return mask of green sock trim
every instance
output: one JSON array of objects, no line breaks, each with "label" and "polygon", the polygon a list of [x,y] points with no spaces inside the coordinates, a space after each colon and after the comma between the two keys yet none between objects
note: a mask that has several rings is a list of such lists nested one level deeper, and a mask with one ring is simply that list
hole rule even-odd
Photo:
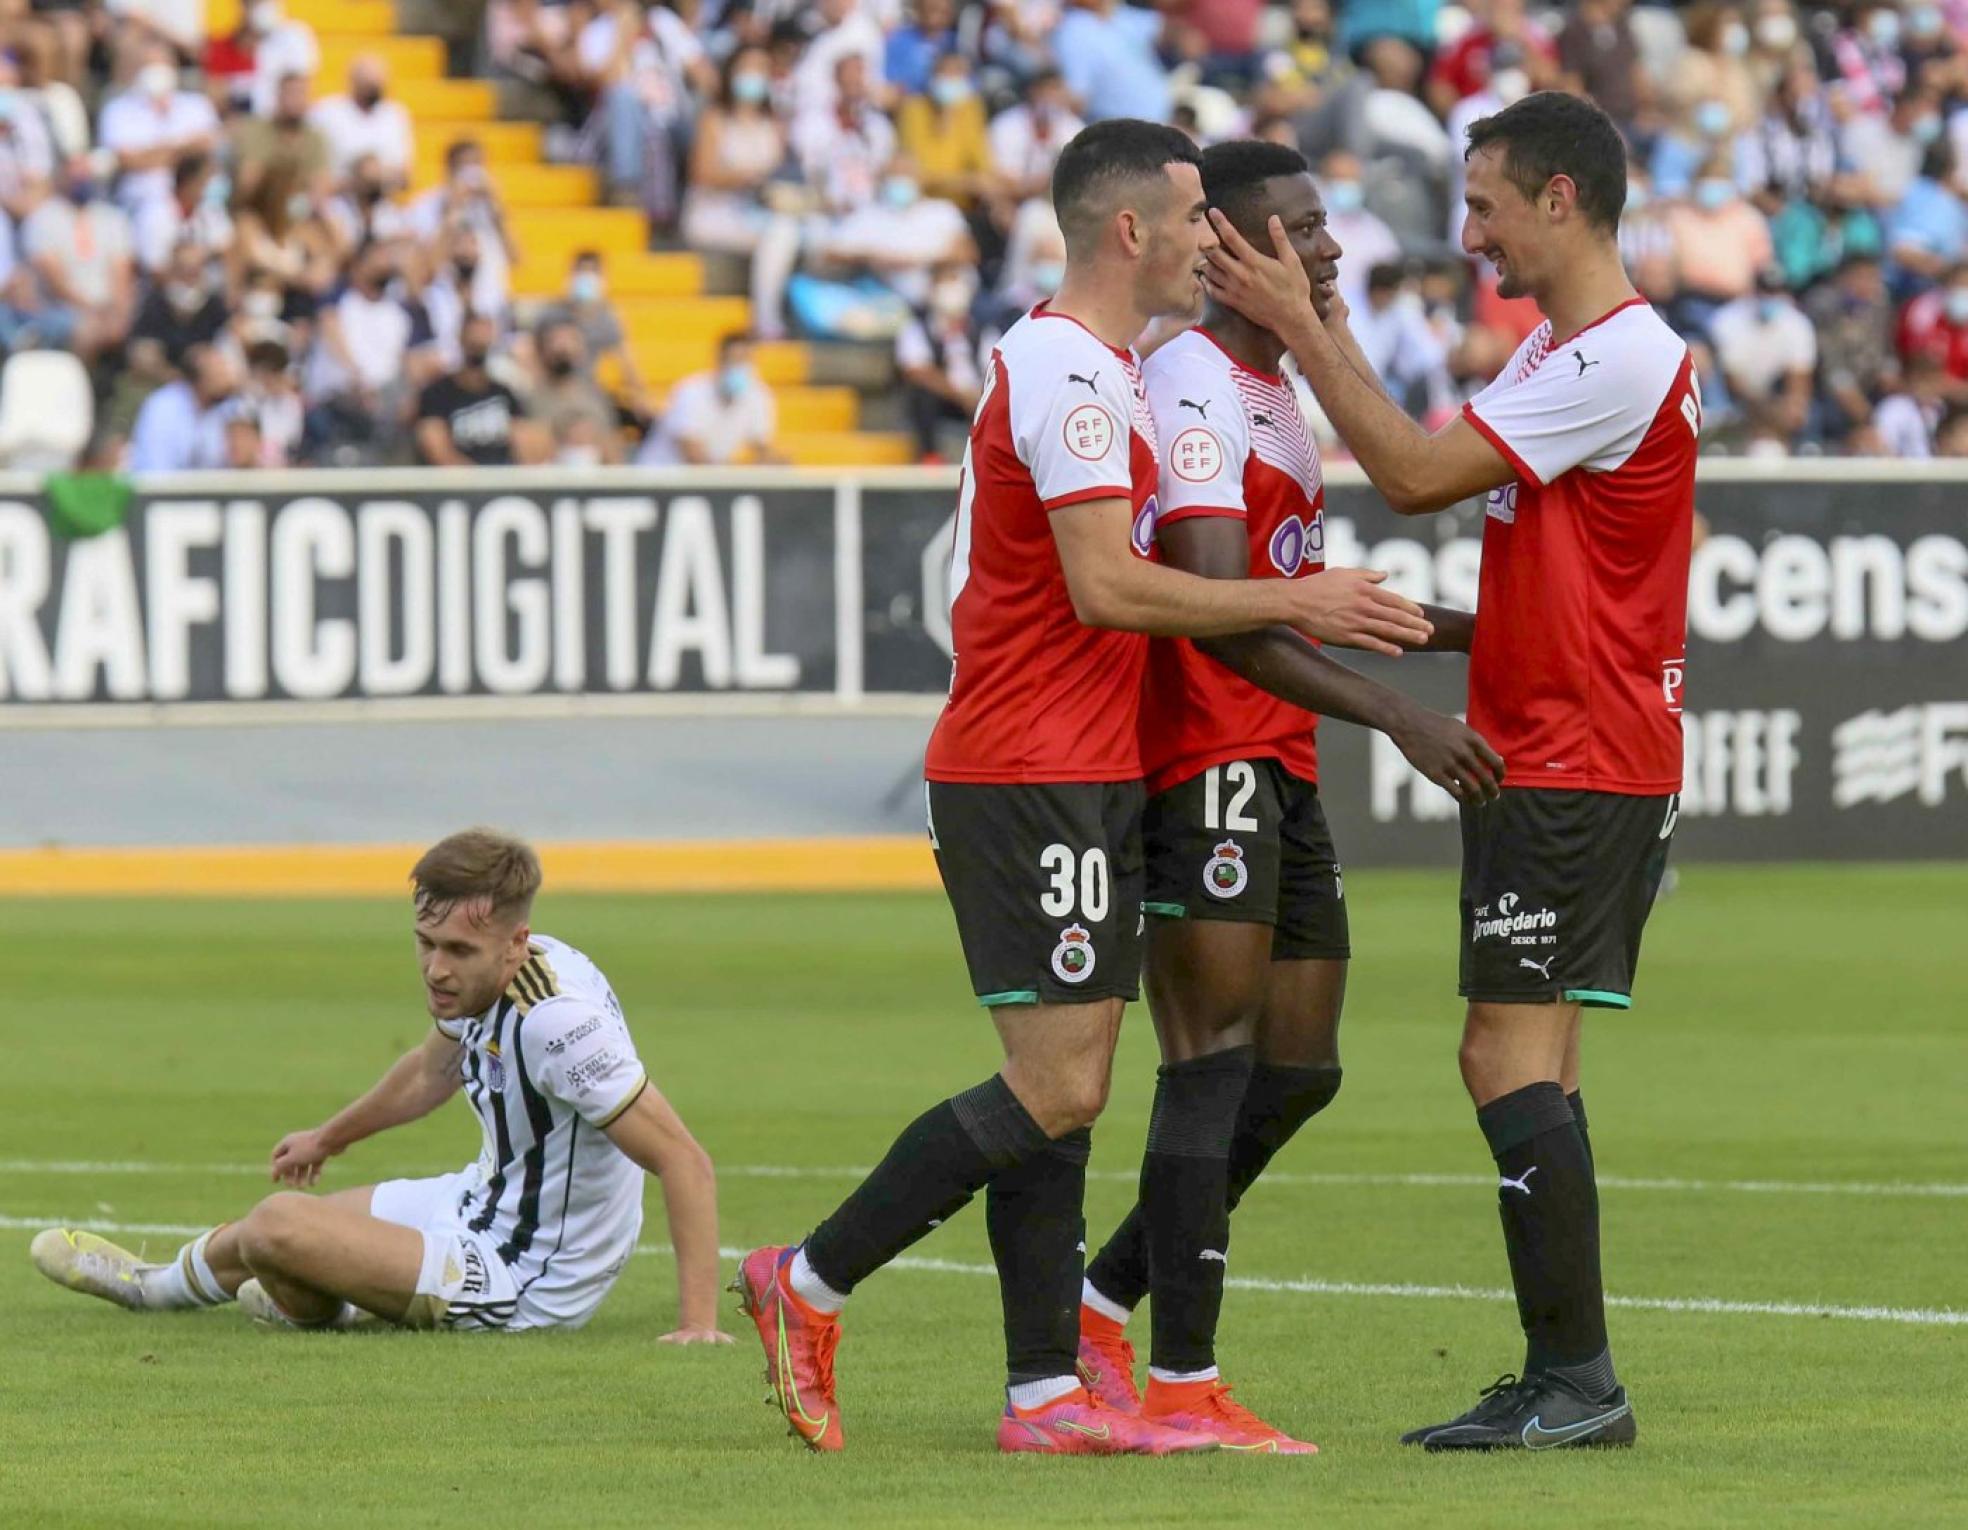
[{"label": "green sock trim", "polygon": [[1040,998],[1037,990],[1013,990],[978,996],[978,1004],[987,1008],[1011,1004],[1036,1004]]},{"label": "green sock trim", "polygon": [[1628,1009],[1632,1007],[1631,996],[1613,992],[1588,989],[1569,989],[1564,992],[1565,1001],[1576,1002],[1589,1006]]},{"label": "green sock trim", "polygon": [[1144,902],[1141,906],[1144,913],[1169,918],[1179,918],[1186,917],[1186,907],[1180,903]]}]

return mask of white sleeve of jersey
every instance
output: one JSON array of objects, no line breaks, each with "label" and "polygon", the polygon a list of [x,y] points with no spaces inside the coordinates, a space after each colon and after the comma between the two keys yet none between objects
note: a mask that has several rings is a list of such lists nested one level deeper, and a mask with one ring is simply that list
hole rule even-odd
[{"label": "white sleeve of jersey", "polygon": [[1131,386],[1120,358],[1085,347],[1061,348],[1064,360],[1043,369],[1028,365],[1003,379],[1010,388],[1010,424],[1017,455],[1030,471],[1040,501],[1048,511],[1101,498],[1132,499],[1131,424],[1133,403]]},{"label": "white sleeve of jersey", "polygon": [[1161,449],[1157,524],[1192,514],[1243,515],[1247,509],[1244,494],[1244,471],[1249,449],[1248,425],[1242,402],[1229,375],[1216,366],[1151,365],[1147,370],[1147,395]]},{"label": "white sleeve of jersey", "polygon": [[1598,336],[1555,349],[1529,377],[1511,384],[1516,362],[1464,407],[1472,423],[1518,471],[1543,486],[1581,465],[1590,471],[1611,471],[1625,462],[1644,440],[1677,374],[1685,347],[1671,353],[1669,345],[1616,346]]},{"label": "white sleeve of jersey", "polygon": [[562,998],[538,1006],[529,1013],[520,1033],[524,1064],[542,1093],[568,1106],[592,1125],[604,1128],[632,1104],[647,1084],[647,1076],[624,1022],[608,1010],[575,998]]}]

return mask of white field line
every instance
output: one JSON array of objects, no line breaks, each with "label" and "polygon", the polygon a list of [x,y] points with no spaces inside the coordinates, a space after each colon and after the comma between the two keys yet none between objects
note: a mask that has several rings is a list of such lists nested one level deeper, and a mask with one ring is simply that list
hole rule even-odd
[{"label": "white field line", "polygon": [[[1688,1178],[1600,1175],[1596,1181],[1602,1190],[1684,1193],[1842,1195],[1869,1198],[1968,1198],[1968,1183],[1692,1179]],[[266,1165],[16,1159],[0,1159],[0,1174],[236,1176],[268,1177]],[[1274,1172],[1263,1175],[1264,1185],[1328,1187],[1481,1188],[1493,1185],[1494,1175],[1430,1173],[1312,1173]],[[870,1166],[811,1166],[756,1164],[718,1165],[718,1174],[728,1178],[850,1180],[867,1176]],[[1139,1177],[1137,1170],[1098,1170],[1089,1172],[1089,1179],[1132,1183]]]},{"label": "white field line", "polygon": [[[1697,1315],[1799,1317],[1937,1327],[1968,1326],[1968,1310],[1733,1300],[1709,1297],[1606,1297],[1607,1306],[1618,1309]],[[1234,1276],[1226,1278],[1228,1288],[1271,1294],[1435,1300],[1514,1302],[1513,1293],[1506,1289],[1463,1286]],[[194,1236],[210,1224],[128,1223],[0,1215],[0,1229],[36,1229],[55,1225],[76,1226],[107,1233]],[[995,1268],[986,1264],[902,1256],[888,1266],[899,1271],[995,1278]],[[642,1244],[635,1251],[638,1255],[671,1257],[674,1249],[664,1244]],[[736,1261],[750,1250],[722,1246],[719,1257]]]}]

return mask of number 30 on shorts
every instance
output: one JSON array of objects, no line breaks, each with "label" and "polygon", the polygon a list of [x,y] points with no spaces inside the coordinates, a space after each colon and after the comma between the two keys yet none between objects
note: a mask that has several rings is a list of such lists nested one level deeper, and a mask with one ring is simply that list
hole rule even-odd
[{"label": "number 30 on shorts", "polygon": [[1077,858],[1069,845],[1057,842],[1046,847],[1039,859],[1041,869],[1049,876],[1050,885],[1040,899],[1040,910],[1050,917],[1065,917],[1076,913],[1091,924],[1105,920],[1108,911],[1110,882],[1107,856],[1103,847],[1090,848]]}]

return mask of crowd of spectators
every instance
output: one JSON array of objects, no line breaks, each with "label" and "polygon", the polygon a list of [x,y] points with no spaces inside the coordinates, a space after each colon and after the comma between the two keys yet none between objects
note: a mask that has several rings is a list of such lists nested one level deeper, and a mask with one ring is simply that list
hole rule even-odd
[{"label": "crowd of spectators", "polygon": [[[476,19],[464,64],[546,119],[550,156],[595,165],[609,202],[645,212],[653,240],[735,257],[748,273],[754,327],[723,342],[714,368],[658,395],[639,377],[600,254],[579,255],[556,302],[518,304],[510,285],[520,246],[481,147],[468,136],[424,147],[379,58],[324,78],[318,39],[275,0],[249,0],[235,34],[204,36],[202,0],[0,0],[0,348],[72,353],[97,399],[91,460],[138,470],[419,461],[443,464],[773,461],[774,402],[753,361],[754,343],[793,335],[891,346],[908,426],[926,460],[956,452],[996,333],[1059,285],[1065,251],[1045,193],[1057,151],[1087,120],[1127,114],[1174,121],[1202,143],[1252,134],[1299,146],[1315,168],[1339,243],[1351,323],[1393,392],[1424,421],[1442,420],[1498,369],[1537,317],[1459,249],[1461,145],[1468,123],[1533,89],[1574,89],[1599,101],[1627,133],[1633,163],[1621,240],[1634,281],[1695,348],[1711,449],[1756,453],[1968,454],[1968,0],[1746,0],[1673,7],[1590,0],[1544,9],[1514,0],[660,0],[458,0]],[[442,155],[442,184],[416,191],[417,166]]]}]

